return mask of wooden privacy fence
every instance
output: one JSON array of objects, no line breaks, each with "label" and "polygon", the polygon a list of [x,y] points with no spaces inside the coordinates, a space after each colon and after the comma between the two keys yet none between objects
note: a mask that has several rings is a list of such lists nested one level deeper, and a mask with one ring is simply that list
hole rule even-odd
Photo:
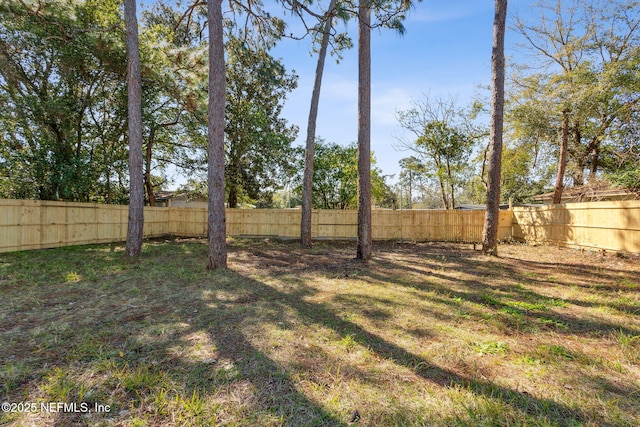
[{"label": "wooden privacy fence", "polygon": [[[116,242],[126,240],[128,217],[128,206],[31,200],[10,200],[0,199],[0,252],[49,248],[72,245]],[[169,212],[163,208],[145,208],[145,216],[144,233],[145,237],[154,237],[166,235],[169,216]]]},{"label": "wooden privacy fence", "polygon": [[582,203],[572,203],[556,205],[547,205],[539,207],[518,207],[513,209],[513,238],[530,242],[535,242],[565,246],[640,253],[640,200],[634,201],[613,201]]},{"label": "wooden privacy fence", "polygon": [[[372,236],[374,240],[439,241],[464,242],[481,242],[484,219],[484,211],[409,210],[391,210],[373,209],[372,214]],[[301,210],[272,210],[268,209],[242,210],[229,209],[227,213],[227,228],[229,236],[255,237],[300,238]],[[312,237],[316,239],[355,239],[357,235],[357,211],[314,210],[312,217]],[[510,238],[511,233],[512,213],[504,210],[500,217],[500,234],[502,239]]]},{"label": "wooden privacy fence", "polygon": [[[500,212],[499,239],[512,239],[558,245],[640,253],[640,201],[579,203],[536,207],[520,207]],[[128,206],[29,200],[0,200],[0,252],[13,251],[98,243],[118,242],[126,240]],[[485,211],[405,210],[374,210],[371,215],[374,240],[480,242]],[[299,237],[301,211],[297,210],[256,209],[252,210],[227,209],[227,236],[295,239]],[[144,237],[170,235],[188,237],[206,236],[207,210],[200,208],[159,208],[145,207]],[[355,239],[357,234],[357,211],[315,210],[312,217],[312,236],[316,239]]]},{"label": "wooden privacy fence", "polygon": [[[0,252],[48,248],[63,246],[125,241],[126,237],[128,214],[128,206],[30,200],[0,200]],[[372,214],[373,239],[381,240],[478,242],[481,238],[485,211],[403,210],[374,210]],[[279,210],[273,209],[226,209],[227,235],[234,237],[266,237],[290,239],[299,238],[301,214],[300,210],[290,209]],[[145,207],[144,236],[149,237],[168,235],[187,237],[206,236],[207,224],[207,210],[202,208],[165,208]],[[357,235],[357,211],[314,210],[312,218],[312,236],[316,239],[355,239]],[[511,238],[512,216],[511,211],[502,211],[500,218],[500,239]]]}]

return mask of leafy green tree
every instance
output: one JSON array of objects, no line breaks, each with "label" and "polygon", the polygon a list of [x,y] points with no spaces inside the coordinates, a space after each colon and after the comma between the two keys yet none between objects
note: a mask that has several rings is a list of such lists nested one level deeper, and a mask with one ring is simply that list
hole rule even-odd
[{"label": "leafy green tree", "polygon": [[[505,138],[503,150],[503,162],[501,188],[501,199],[503,203],[510,199],[516,202],[530,202],[532,196],[543,193],[553,180],[554,173],[557,177],[557,150],[549,150],[548,141],[559,141],[560,123],[556,120],[560,118],[552,113],[556,105],[549,105],[546,99],[529,100],[524,103],[519,103],[517,99],[512,98],[507,100],[507,104],[505,108]],[[482,175],[486,193],[486,172]],[[486,155],[483,161],[483,172],[486,168]],[[484,204],[485,193],[480,201]],[[479,185],[477,194],[481,194]]]},{"label": "leafy green tree", "polygon": [[205,180],[194,178],[189,178],[186,183],[180,185],[177,190],[178,193],[186,195],[188,201],[206,199],[208,196],[208,188],[207,181]]},{"label": "leafy green tree", "polygon": [[399,163],[401,170],[399,177],[399,182],[402,188],[408,189],[407,196],[402,200],[406,203],[399,207],[404,208],[413,209],[413,202],[416,197],[416,194],[423,190],[432,177],[426,164],[421,161],[417,156],[411,156],[406,158],[401,159]]},{"label": "leafy green tree", "polygon": [[[629,0],[602,1],[592,0],[578,0],[571,3],[559,1],[541,1],[535,5],[539,15],[527,19],[517,18],[515,27],[526,41],[525,47],[533,60],[518,67],[510,97],[515,108],[543,103],[547,106],[547,114],[557,130],[553,133],[531,128],[532,134],[547,134],[550,138],[544,141],[550,151],[556,151],[557,165],[555,200],[559,201],[566,178],[564,169],[574,185],[583,185],[585,177],[597,179],[600,171],[607,172],[614,164],[615,153],[625,149],[617,145],[621,140],[617,135],[626,128],[640,101],[638,90],[640,79],[636,71],[638,63],[637,47],[640,43],[640,16],[637,2]],[[525,115],[509,115],[511,119],[529,120]]]},{"label": "leafy green tree", "polygon": [[469,159],[478,140],[484,136],[484,132],[472,124],[468,113],[456,106],[454,99],[445,100],[441,99],[431,100],[427,96],[423,102],[414,102],[413,107],[408,110],[399,112],[397,118],[401,126],[413,134],[413,139],[402,139],[398,141],[397,148],[412,151],[417,162],[421,164],[425,175],[435,181],[439,186],[443,209],[453,209],[456,205],[456,195],[469,179]]},{"label": "leafy green tree", "polygon": [[345,147],[335,144],[316,144],[314,164],[314,192],[313,197],[314,207],[324,209],[355,209],[357,205],[357,147],[353,145]]},{"label": "leafy green tree", "polygon": [[[334,143],[328,143],[318,139],[314,150],[316,154],[314,159],[313,192],[312,204],[315,209],[357,209],[358,150],[356,144],[351,144],[345,147]],[[372,194],[375,201],[385,203],[390,191],[380,170],[374,167],[371,172],[372,186]],[[293,196],[296,200],[301,198],[302,190],[302,177],[299,172],[292,180],[294,184]],[[298,150],[298,164],[302,166],[304,153]],[[372,159],[371,163],[375,165],[375,159]]]},{"label": "leafy green tree", "polygon": [[288,124],[281,116],[284,101],[288,92],[297,86],[297,75],[288,74],[283,64],[269,55],[267,51],[258,46],[253,46],[243,39],[231,36],[227,40],[227,95],[229,101],[226,106],[226,183],[229,207],[234,208],[238,206],[238,198],[241,192],[260,205],[269,205],[273,194],[282,178],[292,166],[293,152],[291,145],[297,133],[297,128]]},{"label": "leafy green tree", "polygon": [[550,161],[535,158],[535,150],[525,141],[518,141],[520,144],[515,143],[507,144],[503,147],[502,158],[501,203],[505,203],[509,200],[518,203],[525,203],[530,202],[532,197],[542,193],[547,185],[552,179],[554,171]]},{"label": "leafy green tree", "polygon": [[2,196],[62,200],[122,202],[127,184],[126,152],[123,147],[126,119],[125,62],[124,37],[119,28],[122,23],[119,2],[90,0],[86,2],[46,2],[36,5],[19,1],[0,2],[0,104],[3,111],[0,117],[0,172],[6,185]]},{"label": "leafy green tree", "polygon": [[[227,88],[225,112],[225,196],[229,207],[237,207],[240,202],[268,206],[273,193],[284,170],[291,167],[290,143],[295,137],[296,128],[289,125],[279,116],[286,94],[296,86],[297,77],[286,73],[282,63],[269,55],[266,49],[273,42],[261,32],[239,27],[230,20],[225,22],[224,35],[227,59],[225,63]],[[191,175],[204,171],[206,139],[207,91],[206,73],[207,61],[207,42],[201,36],[206,23],[202,3],[196,2],[181,12],[161,3],[143,14],[146,29],[143,33],[146,48],[144,52],[149,64],[155,65],[146,69],[148,83],[145,87],[146,161],[147,193],[151,203],[153,199],[153,187],[149,182],[152,170],[158,170],[161,175],[168,165],[173,165]],[[251,16],[262,29],[273,20],[263,21],[256,10]]]},{"label": "leafy green tree", "polygon": [[145,142],[145,187],[149,205],[155,205],[155,189],[167,182],[166,171],[171,166],[189,176],[202,171],[206,144],[207,90],[207,42],[202,36],[205,25],[205,14],[203,10],[187,10],[193,14],[186,16],[184,11],[178,10],[160,1],[142,13],[141,44],[144,84],[143,91],[143,119]]},{"label": "leafy green tree", "polygon": [[615,185],[624,188],[640,193],[640,144],[637,143],[640,141],[640,110],[634,112],[627,120],[624,126],[620,127],[618,132],[615,133],[615,145],[616,149],[611,149],[603,150],[603,162],[607,171],[605,177]]}]

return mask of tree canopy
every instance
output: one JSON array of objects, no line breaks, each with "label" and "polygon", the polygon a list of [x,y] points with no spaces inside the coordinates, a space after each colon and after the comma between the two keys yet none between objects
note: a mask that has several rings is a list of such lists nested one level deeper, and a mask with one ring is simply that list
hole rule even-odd
[{"label": "tree canopy", "polygon": [[412,137],[408,139],[399,139],[397,145],[398,149],[411,151],[413,155],[401,161],[403,174],[411,173],[411,178],[430,180],[438,187],[441,201],[441,208],[452,209],[456,207],[456,197],[470,180],[473,169],[469,167],[469,161],[479,140],[487,134],[472,121],[473,113],[457,106],[455,98],[445,99],[441,98],[431,99],[426,95],[421,101],[414,101],[412,108],[396,113],[400,126],[409,131]]},{"label": "tree canopy", "polygon": [[5,1],[0,3],[0,169],[2,196],[7,197],[118,202],[126,198],[126,91],[124,83],[125,61],[124,33],[119,30],[122,20],[119,1],[88,1],[83,3],[46,2],[37,7],[27,2]]},{"label": "tree canopy", "polygon": [[[129,202],[128,125],[124,12],[120,1],[64,1],[30,2],[6,0],[0,2],[0,197],[123,203]],[[506,70],[505,124],[500,183],[502,201],[528,202],[534,194],[604,179],[629,189],[640,189],[640,124],[640,8],[636,0],[539,0],[524,15],[514,16],[506,37],[518,37],[521,45]],[[223,4],[226,89],[224,150],[226,205],[274,206],[273,195],[291,183],[301,165],[294,141],[298,131],[282,114],[286,99],[297,86],[297,76],[284,59],[274,57],[271,50],[283,37],[308,38],[310,51],[319,48],[325,28],[329,28],[328,50],[339,57],[353,45],[348,28],[356,20],[359,3],[336,0],[331,11],[323,3],[286,0],[269,6],[237,0]],[[139,15],[139,43],[141,60],[143,169],[146,202],[153,205],[156,191],[180,184],[171,181],[174,174],[204,181],[207,161],[208,40],[205,2],[171,3],[161,1],[144,5]],[[397,175],[398,194],[374,195],[377,204],[422,207],[452,207],[465,202],[485,203],[488,178],[488,127],[472,119],[475,108],[460,108],[450,99],[426,99],[397,114],[400,126],[414,133],[401,147],[410,150]],[[371,27],[388,27],[403,32],[403,18],[412,2],[389,0],[371,2]],[[372,190],[376,192],[376,176],[385,181],[381,171],[374,169]],[[344,26],[328,25],[329,19],[339,20]]]},{"label": "tree canopy", "polygon": [[[344,146],[318,139],[315,145],[315,152],[313,176],[313,188],[312,207],[316,209],[355,209],[357,205],[357,174],[358,150],[355,143]],[[372,187],[372,197],[378,206],[391,207],[390,189],[386,183],[386,179],[381,170],[375,167],[375,158],[371,158],[373,167],[371,171]],[[302,199],[302,176],[300,167],[297,174],[291,177],[292,198],[296,204]],[[302,166],[304,162],[304,154],[302,150],[297,150],[297,165]]]},{"label": "tree canopy", "polygon": [[[548,160],[555,161],[558,178],[557,187],[567,181],[573,185],[582,185],[588,181],[599,179],[603,172],[615,176],[637,168],[638,150],[629,146],[629,140],[637,137],[638,105],[640,101],[640,76],[637,72],[640,55],[640,15],[637,1],[623,0],[578,0],[571,2],[555,1],[538,1],[530,18],[516,17],[514,29],[523,39],[522,47],[528,54],[528,61],[520,63],[513,69],[512,80],[508,95],[507,120],[513,146],[530,147],[541,153],[554,152]],[[541,157],[530,156],[531,165]]]}]

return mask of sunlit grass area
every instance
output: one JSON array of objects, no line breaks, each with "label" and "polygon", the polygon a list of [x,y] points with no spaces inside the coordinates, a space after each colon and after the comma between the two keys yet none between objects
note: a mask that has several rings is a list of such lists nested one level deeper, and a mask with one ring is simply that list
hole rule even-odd
[{"label": "sunlit grass area", "polygon": [[[206,272],[206,247],[200,240],[148,241],[140,260],[125,260],[123,245],[91,246],[0,255],[0,401],[15,403],[9,412],[0,412],[0,425],[123,426],[631,426],[640,425],[640,263],[637,258],[548,247],[500,246],[500,259],[485,257],[468,245],[384,243],[375,247],[374,260],[366,264],[353,260],[355,249],[351,243],[317,243],[312,250],[301,250],[296,243],[240,240],[230,241],[229,270]],[[18,408],[20,401],[32,406]]]}]

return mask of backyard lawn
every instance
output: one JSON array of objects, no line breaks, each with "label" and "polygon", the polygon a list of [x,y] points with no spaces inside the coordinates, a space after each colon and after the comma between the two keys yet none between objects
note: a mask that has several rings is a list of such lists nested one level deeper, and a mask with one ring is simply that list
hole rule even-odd
[{"label": "backyard lawn", "polygon": [[122,244],[53,249],[0,255],[0,403],[0,425],[19,426],[632,426],[640,426],[640,258],[632,256],[538,246],[501,245],[499,259],[484,257],[470,245],[436,243],[414,244],[385,243],[375,245],[373,262],[356,262],[354,243],[318,243],[309,251],[292,242],[229,240],[229,270],[206,272],[206,246],[202,240],[146,241],[141,259],[126,260]]}]

